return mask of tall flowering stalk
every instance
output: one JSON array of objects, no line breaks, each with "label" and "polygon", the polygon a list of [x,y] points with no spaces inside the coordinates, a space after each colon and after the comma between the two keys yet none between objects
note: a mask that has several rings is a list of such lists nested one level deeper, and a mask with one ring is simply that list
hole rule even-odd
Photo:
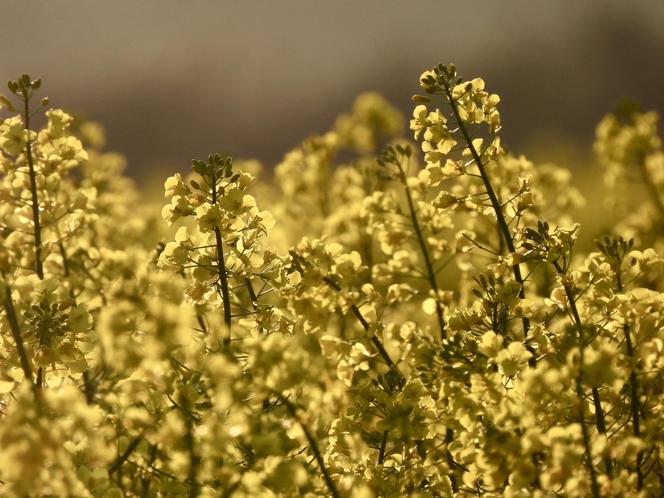
[{"label": "tall flowering stalk", "polygon": [[[505,216],[503,202],[499,199],[487,169],[490,164],[499,165],[501,157],[504,153],[499,135],[502,125],[497,106],[500,100],[497,95],[486,92],[484,81],[478,78],[465,83],[459,76],[454,65],[440,65],[422,75],[420,82],[423,89],[427,94],[441,97],[452,115],[450,121],[440,109],[428,115],[424,105],[418,106],[415,111],[412,126],[416,137],[424,132],[423,150],[429,164],[438,164],[437,175],[452,174],[470,174],[471,164],[475,167],[483,185],[498,226],[501,242],[504,242],[509,253],[515,253],[514,235]],[[525,283],[519,263],[515,262],[512,266],[515,281],[520,285],[519,298],[525,299]],[[471,136],[470,126],[477,128],[484,127],[487,137]],[[451,153],[459,143],[463,159],[456,162]],[[530,328],[529,319],[525,315],[522,319],[524,336],[527,337]],[[415,96],[415,100],[429,102],[427,97]]]}]

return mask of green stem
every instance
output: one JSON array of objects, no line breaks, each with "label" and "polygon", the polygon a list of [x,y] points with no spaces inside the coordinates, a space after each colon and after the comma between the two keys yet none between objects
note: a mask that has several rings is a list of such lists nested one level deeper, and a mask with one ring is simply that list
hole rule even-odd
[{"label": "green stem", "polygon": [[242,477],[243,479],[244,473],[249,469],[247,469],[242,472],[241,473],[238,479],[228,488],[220,495],[220,498],[230,498],[239,488],[242,482]]},{"label": "green stem", "polygon": [[[217,257],[218,276],[221,289],[221,294],[223,306],[224,322],[228,330],[228,337],[225,342],[230,343],[231,337],[231,324],[232,316],[231,312],[230,295],[227,271],[226,270],[222,238],[220,228],[215,225],[214,229]],[[216,178],[213,174],[211,185],[212,203],[214,206],[217,202]]]},{"label": "green stem", "polygon": [[[624,323],[623,330],[627,354],[632,362],[632,367],[629,378],[630,396],[630,408],[632,420],[633,432],[635,437],[641,438],[640,422],[641,414],[640,416],[639,387],[637,374],[636,371],[637,363],[636,353],[631,338],[631,329],[628,323]],[[643,462],[644,450],[638,452],[636,459],[637,485],[637,490],[641,491],[644,485]],[[615,269],[616,279],[616,289],[619,293],[623,293],[623,288],[621,270],[621,259],[618,259]]]},{"label": "green stem", "polygon": [[[398,368],[384,347],[379,338],[375,335],[370,335],[371,340],[380,355],[388,366],[397,370],[398,373]],[[370,334],[370,325],[366,320],[357,306],[353,304],[351,307],[352,312],[368,335]],[[340,292],[342,289],[335,281],[328,277],[324,277],[323,281],[336,291]]]},{"label": "green stem", "polygon": [[[633,432],[635,437],[641,438],[640,421],[640,414],[639,391],[638,380],[636,372],[636,357],[630,335],[630,327],[626,323],[623,328],[628,357],[634,362],[629,378],[630,382],[630,407],[632,418]],[[644,477],[642,468],[644,452],[642,450],[638,452],[636,461],[637,483],[637,490],[642,490],[644,483]]]},{"label": "green stem", "polygon": [[[146,473],[145,477],[143,477],[142,481],[141,494],[141,498],[147,498],[149,495],[151,480],[150,474]],[[157,446],[151,444],[147,468],[151,467],[154,463],[157,453]]]},{"label": "green stem", "polygon": [[229,333],[228,341],[230,340],[231,334],[231,316],[230,293],[223,249],[223,244],[221,234],[219,227],[215,226],[214,229],[216,244],[218,264],[218,273],[221,289],[224,317],[224,322],[228,329]]},{"label": "green stem", "polygon": [[196,316],[197,322],[200,327],[201,330],[206,336],[208,332],[203,316],[199,313],[197,313]]},{"label": "green stem", "polygon": [[[82,375],[83,383],[82,390],[86,399],[86,402],[90,405],[94,403],[94,388],[90,380],[89,370],[85,370]],[[63,275],[65,278],[69,278],[70,274],[68,258],[66,252],[66,250],[62,241],[59,230],[57,232],[58,239],[60,239],[57,244],[61,255],[63,266]],[[76,304],[76,299],[73,291],[70,286],[69,294],[74,304]]]},{"label": "green stem", "polygon": [[275,392],[275,393],[279,399],[286,407],[290,415],[301,427],[308,442],[310,448],[318,465],[328,490],[333,498],[340,498],[341,496],[326,466],[321,452],[315,439],[306,425],[301,420],[298,415],[296,406],[281,394]]},{"label": "green stem", "polygon": [[250,278],[246,276],[245,281],[245,283],[247,287],[248,292],[254,311],[258,311],[258,298],[254,289]]},{"label": "green stem", "polygon": [[11,332],[16,345],[22,370],[26,379],[28,379],[34,386],[34,381],[33,374],[30,362],[26,352],[15,308],[11,296],[11,290],[8,283],[5,283],[6,287],[6,291],[3,305],[5,309]]},{"label": "green stem", "polygon": [[[583,327],[576,303],[573,291],[569,284],[565,283],[563,285],[569,306],[572,313],[578,338],[579,345],[581,352],[581,358],[583,358],[583,350],[585,346],[585,341],[583,331]],[[592,393],[597,429],[600,434],[607,434],[605,416],[601,403],[600,393],[597,387],[593,386]],[[603,459],[607,475],[611,476],[613,472],[613,465],[611,460],[608,456],[604,456]],[[553,264],[560,277],[564,277],[564,269],[556,260]],[[581,364],[580,369],[583,369]]]},{"label": "green stem", "polygon": [[[583,389],[583,372],[585,360],[584,350],[585,346],[580,317],[575,303],[573,294],[568,285],[564,286],[567,297],[569,303],[574,303],[571,307],[575,322],[575,327],[577,331],[577,338],[579,345],[579,371],[576,380],[576,395],[578,399],[579,422],[581,425],[582,436],[584,445],[585,463],[590,476],[593,498],[600,498],[600,492],[595,469],[592,460],[592,448],[589,434],[585,419],[585,397]],[[553,264],[560,275],[564,274],[563,269],[556,260]]]},{"label": "green stem", "polygon": [[399,162],[397,162],[401,179],[404,186],[407,201],[411,220],[425,264],[428,280],[431,288],[434,292],[435,296],[436,311],[440,332],[440,336],[442,340],[447,339],[446,324],[442,307],[439,301],[439,290],[434,269],[429,252],[429,249],[423,234],[418,218],[416,209],[412,197],[411,191],[407,183],[407,178],[404,171]]},{"label": "green stem", "polygon": [[590,438],[585,420],[585,404],[582,384],[583,382],[582,375],[584,359],[583,345],[580,349],[579,369],[579,373],[576,380],[576,394],[579,401],[579,416],[584,444],[585,462],[591,481],[591,486],[593,498],[600,498],[599,484],[598,485],[596,472],[592,462],[592,452]]},{"label": "green stem", "polygon": [[26,89],[21,96],[23,96],[25,128],[28,133],[28,137],[25,149],[29,172],[31,199],[31,204],[33,217],[35,248],[35,272],[42,281],[44,277],[42,258],[42,239],[39,209],[39,201],[37,192],[36,177],[36,172],[31,148],[32,142],[30,135],[29,95]]},{"label": "green stem", "polygon": [[[351,311],[366,332],[370,337],[371,341],[381,357],[390,368],[395,370],[403,380],[403,376],[378,337],[375,335],[371,334],[370,325],[366,320],[357,306],[353,304],[351,307]],[[304,273],[304,269],[303,265],[306,265],[306,260],[291,250],[291,254],[295,268],[303,274]],[[341,292],[342,290],[339,284],[329,277],[325,275],[322,279],[325,283],[337,292]]]},{"label": "green stem", "polygon": [[[29,94],[27,89],[24,89],[22,93],[24,108],[25,129],[26,129],[28,136],[25,149],[29,172],[31,199],[31,205],[33,217],[34,233],[35,259],[35,270],[40,280],[44,279],[42,256],[42,241],[39,200],[37,192],[36,177],[36,172],[32,152],[32,142],[30,132]],[[41,390],[43,383],[43,367],[38,367],[36,385]],[[43,344],[40,337],[40,345]]]},{"label": "green stem", "polygon": [[135,451],[139,444],[143,440],[143,436],[144,435],[140,434],[133,439],[129,444],[123,453],[114,460],[109,467],[108,471],[109,475],[111,475],[120,469],[123,463],[126,462],[130,455]]},{"label": "green stem", "polygon": [[386,453],[386,449],[389,432],[390,431],[386,430],[383,433],[381,443],[379,450],[378,461],[378,465],[382,465],[384,462]]},{"label": "green stem", "polygon": [[200,485],[197,483],[198,471],[200,465],[201,457],[196,453],[194,434],[194,422],[192,417],[186,417],[187,431],[185,435],[185,441],[189,455],[189,468],[187,478],[187,482],[189,485],[189,491],[188,498],[197,498],[200,492]]}]

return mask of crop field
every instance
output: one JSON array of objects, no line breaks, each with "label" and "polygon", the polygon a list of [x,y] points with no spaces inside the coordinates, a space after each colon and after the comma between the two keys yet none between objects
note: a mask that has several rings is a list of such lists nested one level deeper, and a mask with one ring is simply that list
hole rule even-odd
[{"label": "crop field", "polygon": [[[9,83],[0,121],[0,362],[0,474],[2,497],[285,497],[289,496],[378,497],[660,497],[664,491],[663,443],[664,295],[662,289],[664,234],[664,156],[656,114],[625,106],[597,124],[594,151],[604,174],[603,194],[615,223],[579,226],[572,213],[590,209],[568,170],[509,153],[501,139],[500,99],[479,77],[465,80],[451,63],[423,72],[408,118],[375,92],[362,94],[328,131],[308,138],[283,157],[271,179],[256,161],[234,161],[231,156],[214,152],[164,181],[165,200],[153,202],[123,175],[123,157],[103,150],[103,129],[49,106],[39,80],[23,75]],[[578,249],[578,234],[586,230],[595,243]]]},{"label": "crop field", "polygon": [[0,498],[664,498],[664,145],[660,115],[664,110],[664,3],[632,0],[457,2],[430,0],[242,1],[120,0],[105,2],[6,0],[0,10],[0,217]]}]

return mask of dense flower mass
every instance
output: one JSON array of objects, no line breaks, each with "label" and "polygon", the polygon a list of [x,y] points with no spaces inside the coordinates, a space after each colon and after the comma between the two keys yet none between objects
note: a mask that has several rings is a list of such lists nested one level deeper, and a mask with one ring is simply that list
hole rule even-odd
[{"label": "dense flower mass", "polygon": [[[627,109],[603,118],[597,129],[595,152],[605,171],[607,196],[620,218],[612,230],[576,224],[572,213],[585,203],[567,170],[509,153],[501,139],[500,97],[487,91],[483,79],[462,80],[453,65],[440,65],[422,74],[407,137],[401,113],[376,94],[365,94],[325,133],[310,137],[284,156],[271,181],[261,181],[261,164],[215,153],[167,179],[161,215],[122,173],[123,157],[102,151],[104,136],[98,125],[80,121],[37,100],[41,82],[25,75],[9,83],[10,98],[0,97],[0,495],[11,497],[423,497],[655,497],[664,494],[664,389],[664,257],[664,156],[655,113]],[[580,230],[597,235],[596,250],[578,248]],[[645,193],[636,203],[621,190],[626,184]]]}]

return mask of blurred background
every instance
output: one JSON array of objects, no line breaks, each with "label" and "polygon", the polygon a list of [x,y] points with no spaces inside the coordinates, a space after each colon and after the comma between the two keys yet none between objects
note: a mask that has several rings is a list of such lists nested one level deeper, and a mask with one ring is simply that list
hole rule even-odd
[{"label": "blurred background", "polygon": [[298,0],[263,1],[155,0],[73,1],[3,0],[0,10],[0,79],[5,81],[24,72],[44,78],[43,93],[51,97],[51,103],[103,124],[107,129],[108,147],[127,156],[130,174],[140,180],[188,168],[191,159],[221,150],[240,158],[258,158],[270,167],[305,136],[328,129],[337,114],[348,109],[356,95],[367,90],[379,91],[407,114],[413,109],[409,97],[418,91],[418,75],[439,62],[455,62],[464,77],[484,76],[490,91],[501,94],[505,141],[511,149],[563,162],[579,162],[579,151],[589,151],[597,121],[623,98],[632,98],[648,109],[664,109],[664,1],[629,0],[540,1],[522,0],[459,2],[436,0],[337,0],[333,2]]}]

